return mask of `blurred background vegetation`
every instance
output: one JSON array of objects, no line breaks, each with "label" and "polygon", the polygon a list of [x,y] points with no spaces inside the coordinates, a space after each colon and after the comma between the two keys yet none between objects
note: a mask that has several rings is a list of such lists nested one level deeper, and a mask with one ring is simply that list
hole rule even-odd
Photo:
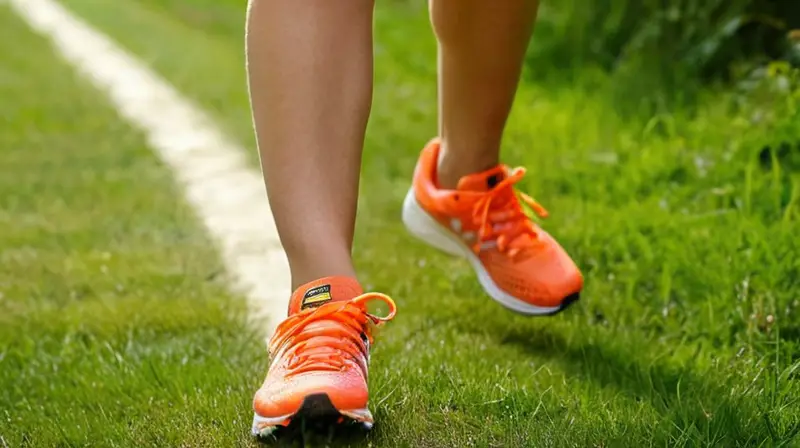
[{"label": "blurred background vegetation", "polygon": [[701,76],[707,78],[727,77],[731,64],[743,60],[788,57],[790,48],[789,32],[800,27],[800,2],[795,0],[597,0],[590,2],[583,0],[570,0],[554,1],[544,0],[537,32],[537,40],[531,58],[543,57],[560,68],[572,68],[595,64],[607,69],[617,69],[630,65],[649,72],[674,71],[676,75]]},{"label": "blurred background vegetation", "polygon": [[[528,59],[536,77],[570,78],[573,82],[584,82],[592,70],[611,74],[616,85],[624,89],[622,107],[635,106],[641,114],[641,107],[661,109],[695,100],[698,92],[709,85],[745,83],[751,87],[756,78],[787,75],[800,61],[800,0],[542,0],[542,9]],[[780,69],[767,70],[774,61],[782,61]],[[787,78],[777,83],[787,83]]]},{"label": "blurred background vegetation", "polygon": [[800,172],[800,22],[800,0],[542,0],[540,15],[527,59],[530,81],[581,90],[588,95],[606,95],[615,113],[627,121],[637,122],[649,132],[670,136],[678,121],[693,120],[699,104],[717,103],[735,117],[733,133],[758,133],[763,136],[745,152],[767,170],[781,168],[780,173],[786,192],[784,202],[788,201],[792,173]]}]

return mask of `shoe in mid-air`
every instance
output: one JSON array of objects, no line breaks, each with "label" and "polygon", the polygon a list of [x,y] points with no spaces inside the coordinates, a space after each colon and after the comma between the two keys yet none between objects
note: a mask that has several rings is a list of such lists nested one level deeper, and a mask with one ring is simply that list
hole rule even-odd
[{"label": "shoe in mid-air", "polygon": [[549,315],[557,313],[578,300],[583,286],[583,277],[574,262],[562,247],[526,214],[523,204],[544,219],[548,212],[531,197],[515,190],[514,186],[526,174],[523,168],[512,169],[504,165],[499,165],[485,171],[463,177],[455,189],[441,189],[437,181],[437,167],[440,148],[440,141],[436,138],[423,149],[414,172],[412,186],[405,199],[403,207],[403,221],[410,233],[432,246],[452,254],[464,257],[469,261],[486,293],[495,300],[511,310],[528,315]]}]

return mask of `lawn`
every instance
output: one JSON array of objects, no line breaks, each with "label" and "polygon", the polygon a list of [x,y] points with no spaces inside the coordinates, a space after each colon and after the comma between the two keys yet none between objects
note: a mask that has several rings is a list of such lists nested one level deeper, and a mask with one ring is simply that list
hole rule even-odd
[{"label": "lawn", "polygon": [[0,413],[0,446],[160,446],[186,444],[223,445],[247,440],[250,381],[264,366],[262,343],[255,333],[240,330],[244,301],[225,292],[218,257],[187,207],[182,203],[167,171],[158,164],[141,137],[122,122],[92,88],[77,80],[69,68],[59,62],[44,41],[34,36],[4,7],[0,7],[0,110],[4,125],[0,137]]},{"label": "lawn", "polygon": [[[435,50],[422,2],[378,1],[376,16],[376,94],[367,139],[355,254],[364,285],[395,297],[400,314],[380,335],[371,370],[372,408],[379,423],[367,437],[307,435],[319,445],[439,447],[444,446],[798,446],[800,426],[800,315],[800,169],[791,151],[800,151],[800,114],[762,97],[711,88],[696,104],[660,114],[620,112],[620,86],[591,70],[571,85],[540,75],[548,62],[532,60],[508,130],[504,158],[530,168],[522,187],[551,210],[545,227],[562,242],[585,272],[587,288],[580,303],[558,317],[532,319],[510,314],[483,295],[466,264],[425,248],[406,234],[398,217],[418,149],[435,131]],[[243,300],[226,292],[219,259],[169,177],[137,133],[119,120],[102,97],[55,58],[47,45],[0,4],[0,227],[0,446],[249,446],[249,403],[268,363],[258,329],[244,330]],[[243,0],[64,0],[65,5],[123,45],[214,115],[233,138],[253,149],[243,64]],[[277,445],[299,445],[303,440],[280,440]],[[789,153],[773,150],[788,141]]]}]

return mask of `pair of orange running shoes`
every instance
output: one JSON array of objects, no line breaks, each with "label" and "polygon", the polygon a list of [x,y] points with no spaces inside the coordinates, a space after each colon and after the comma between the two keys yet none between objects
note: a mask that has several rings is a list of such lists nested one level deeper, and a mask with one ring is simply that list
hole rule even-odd
[{"label": "pair of orange running shoes", "polygon": [[[462,178],[455,190],[439,189],[435,178],[440,144],[435,139],[423,149],[414,173],[413,184],[403,204],[403,221],[410,232],[428,244],[449,253],[465,257],[473,267],[480,283],[489,296],[511,310],[528,315],[551,315],[559,312],[578,299],[584,282],[579,269],[559,244],[527,216],[523,203],[541,217],[547,217],[547,211],[530,197],[513,189],[526,172],[521,168],[512,169],[503,165]],[[395,303],[387,296],[377,293],[364,293],[357,281],[351,278],[329,277],[301,286],[292,295],[288,311],[289,317],[279,325],[269,344],[271,363],[266,379],[254,398],[253,434],[261,437],[301,419],[356,422],[369,429],[374,422],[368,407],[367,375],[372,328],[395,317]],[[390,307],[386,318],[367,313],[366,303],[374,300],[381,301]]]}]

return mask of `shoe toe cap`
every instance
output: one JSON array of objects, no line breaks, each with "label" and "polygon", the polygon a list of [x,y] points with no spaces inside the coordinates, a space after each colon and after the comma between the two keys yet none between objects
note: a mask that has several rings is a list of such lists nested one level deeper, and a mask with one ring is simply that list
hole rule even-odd
[{"label": "shoe toe cap", "polygon": [[327,395],[333,405],[339,410],[361,409],[366,407],[368,396],[366,384],[361,375],[356,372],[350,370],[339,372],[313,372],[297,375],[279,382],[268,382],[256,393],[253,404],[254,410],[259,416],[274,418],[295,414],[300,408],[305,398],[311,395],[323,394]]}]

